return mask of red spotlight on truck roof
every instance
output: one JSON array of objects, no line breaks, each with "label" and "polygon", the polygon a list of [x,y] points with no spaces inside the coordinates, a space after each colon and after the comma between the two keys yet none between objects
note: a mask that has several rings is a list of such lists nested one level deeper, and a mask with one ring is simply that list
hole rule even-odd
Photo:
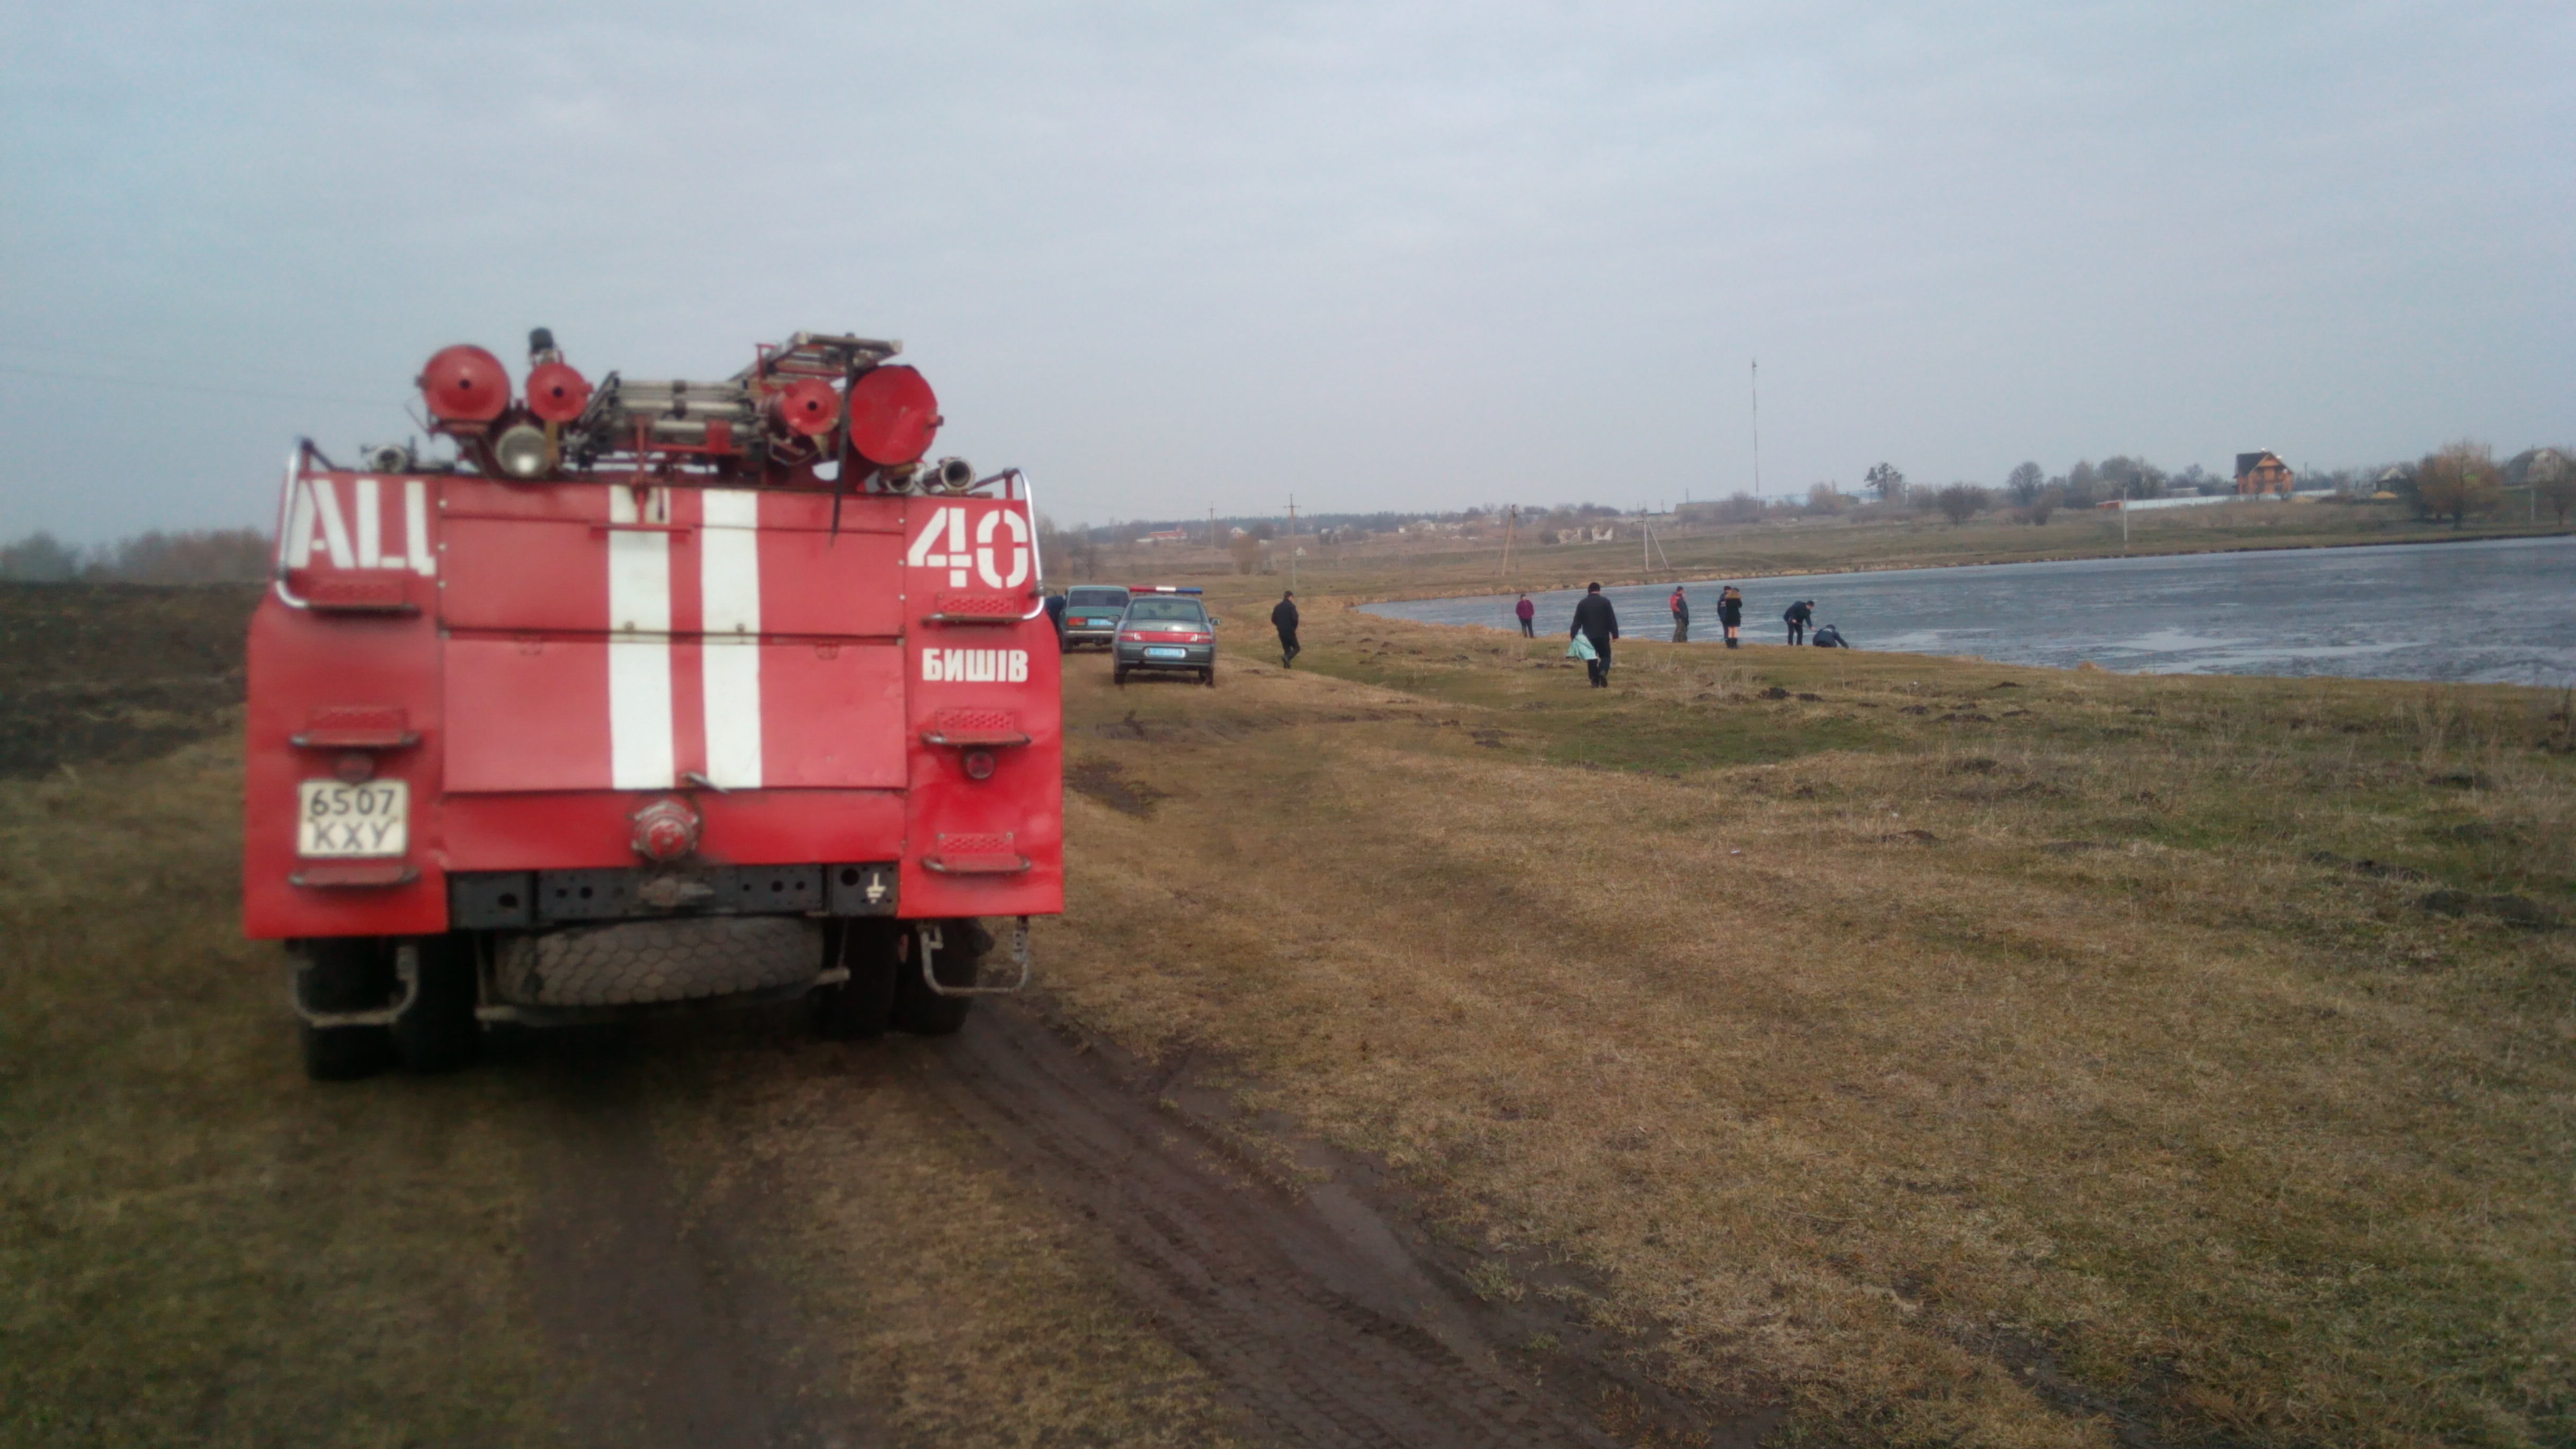
[{"label": "red spotlight on truck roof", "polygon": [[849,391],[850,446],[865,460],[884,467],[915,463],[927,452],[942,422],[932,390],[917,370],[905,365],[877,366],[860,376]]},{"label": "red spotlight on truck roof", "polygon": [[808,378],[793,383],[779,395],[776,406],[787,427],[797,434],[813,438],[828,432],[840,421],[840,398],[830,384],[820,379]]},{"label": "red spotlight on truck roof", "polygon": [[510,380],[499,359],[484,349],[469,345],[454,345],[441,350],[432,357],[417,380],[432,416],[444,422],[490,422],[506,409],[510,400]]},{"label": "red spotlight on truck roof", "polygon": [[542,422],[569,423],[580,417],[592,394],[591,384],[572,366],[558,361],[541,364],[532,370],[527,381],[527,406]]}]

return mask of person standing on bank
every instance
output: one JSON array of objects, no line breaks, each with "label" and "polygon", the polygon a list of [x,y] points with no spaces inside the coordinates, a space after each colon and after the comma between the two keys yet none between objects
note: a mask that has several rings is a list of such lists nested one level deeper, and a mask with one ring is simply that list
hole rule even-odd
[{"label": "person standing on bank", "polygon": [[1787,643],[1793,647],[1803,643],[1807,625],[1813,614],[1813,601],[1801,600],[1794,602],[1782,616],[1787,627]]},{"label": "person standing on bank", "polygon": [[1521,635],[1525,638],[1534,638],[1534,626],[1535,606],[1525,593],[1521,593],[1515,606],[1514,612],[1519,624]]},{"label": "person standing on bank", "polygon": [[1739,632],[1741,623],[1743,599],[1739,590],[1730,585],[1723,588],[1718,603],[1719,620],[1723,628],[1726,648],[1732,649],[1739,648]]},{"label": "person standing on bank", "polygon": [[1594,582],[1588,585],[1586,595],[1575,607],[1569,636],[1583,634],[1596,656],[1586,663],[1592,687],[1607,687],[1612,651],[1612,641],[1620,636],[1614,607],[1601,593],[1601,584]]},{"label": "person standing on bank", "polygon": [[1298,641],[1299,611],[1293,601],[1293,591],[1287,591],[1273,611],[1271,620],[1277,632],[1281,648],[1283,668],[1293,668],[1293,660],[1302,650]]},{"label": "person standing on bank", "polygon": [[1042,607],[1050,620],[1058,641],[1060,654],[1069,651],[1065,622],[1067,602],[1067,595],[1062,590],[1046,595]]},{"label": "person standing on bank", "polygon": [[1687,643],[1690,614],[1688,604],[1683,587],[1677,585],[1668,602],[1673,622],[1672,643]]}]

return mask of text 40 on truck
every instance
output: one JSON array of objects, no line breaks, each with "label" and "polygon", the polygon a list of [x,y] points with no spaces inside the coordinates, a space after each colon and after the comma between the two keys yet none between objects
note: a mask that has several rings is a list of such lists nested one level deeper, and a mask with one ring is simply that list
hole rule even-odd
[{"label": "text 40 on truck", "polygon": [[799,333],[724,381],[584,379],[539,330],[523,388],[487,350],[441,350],[418,378],[431,431],[453,445],[451,462],[378,447],[346,469],[301,442],[285,472],[274,580],[250,627],[244,901],[247,934],[288,943],[306,1070],[320,1079],[362,1075],[392,1060],[426,1071],[470,1060],[487,1025],[591,1022],[693,1002],[808,999],[826,1035],[957,1031],[973,996],[1026,984],[1029,917],[1063,910],[1060,661],[1046,616],[1029,480],[1015,469],[981,479],[963,460],[923,461],[941,422],[930,386],[889,341]]}]

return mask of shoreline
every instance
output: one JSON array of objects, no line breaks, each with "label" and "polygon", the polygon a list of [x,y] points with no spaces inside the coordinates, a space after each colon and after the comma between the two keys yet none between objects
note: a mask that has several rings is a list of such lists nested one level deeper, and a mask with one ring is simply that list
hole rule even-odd
[{"label": "shoreline", "polygon": [[[2206,548],[2060,554],[1933,563],[1866,564],[1823,569],[1762,570],[1692,578],[1687,570],[1659,570],[1661,576],[1603,575],[1596,580],[1606,589],[1662,585],[1814,577],[2003,566],[2017,564],[2082,562],[2116,558],[2184,557],[2218,554],[2447,545],[2576,536],[2576,526],[2535,531],[2466,533],[2460,536],[2264,544],[2236,544]],[[1462,588],[1370,596],[1341,596],[1347,608],[1358,610],[1385,604],[1505,595],[1523,591],[1508,587],[1471,586]],[[1562,592],[1584,588],[1583,582],[1525,590],[1532,593]]]}]

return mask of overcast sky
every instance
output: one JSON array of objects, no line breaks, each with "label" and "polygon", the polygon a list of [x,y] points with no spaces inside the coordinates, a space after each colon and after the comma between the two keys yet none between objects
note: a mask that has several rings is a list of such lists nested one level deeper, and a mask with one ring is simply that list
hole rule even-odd
[{"label": "overcast sky", "polygon": [[2265,446],[2320,468],[2410,456],[2464,434],[2508,452],[2576,435],[2576,7],[2565,4],[1550,5],[1402,4],[121,4],[0,11],[0,539],[40,528],[90,542],[149,527],[266,523],[285,450],[303,432],[335,452],[403,436],[418,364],[441,344],[478,341],[523,373],[525,329],[548,324],[585,372],[720,377],[798,327],[902,338],[952,419],[938,451],[1028,468],[1062,521],[1302,509],[1452,508],[1480,501],[1662,503],[1753,486],[1747,363],[1760,359],[1760,479],[1775,495],[1891,460],[1917,481],[1999,481],[2012,464],[2132,452],[2173,470]]}]

